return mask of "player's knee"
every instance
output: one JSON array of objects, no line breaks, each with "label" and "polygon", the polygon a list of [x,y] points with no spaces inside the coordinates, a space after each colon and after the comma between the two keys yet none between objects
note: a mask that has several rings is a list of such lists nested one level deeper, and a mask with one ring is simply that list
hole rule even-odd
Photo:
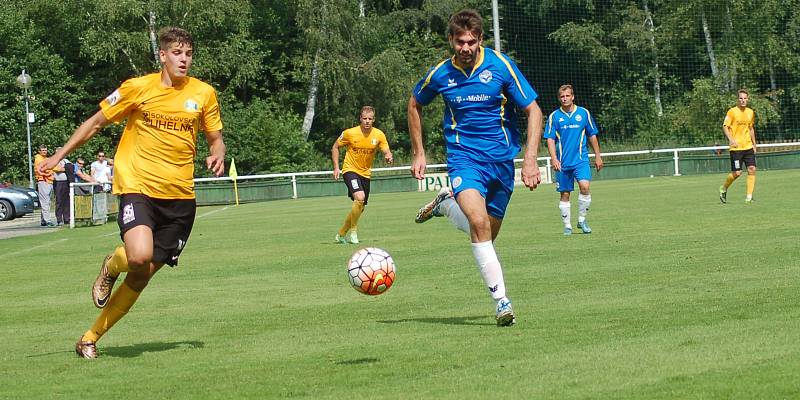
[{"label": "player's knee", "polygon": [[756,171],[756,167],[755,166],[751,166],[747,168],[749,176],[750,175],[755,175]]},{"label": "player's knee", "polygon": [[742,172],[741,170],[737,170],[739,171],[734,171],[733,173],[735,177],[737,177],[741,176]]},{"label": "player's knee", "polygon": [[353,200],[357,201],[364,202],[365,198],[365,194],[363,191],[353,192]]},{"label": "player's knee", "polygon": [[149,271],[149,266],[152,260],[152,255],[144,254],[129,254],[127,258],[129,267],[131,271]]}]

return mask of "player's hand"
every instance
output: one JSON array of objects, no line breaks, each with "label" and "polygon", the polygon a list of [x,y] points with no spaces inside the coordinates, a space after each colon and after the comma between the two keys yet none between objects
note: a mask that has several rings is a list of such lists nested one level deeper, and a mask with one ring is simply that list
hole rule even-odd
[{"label": "player's hand", "polygon": [[224,160],[215,155],[211,155],[206,158],[206,164],[208,169],[211,170],[214,175],[218,177],[223,175],[225,169],[224,164]]},{"label": "player's hand", "polygon": [[385,154],[385,159],[386,163],[391,164],[393,163],[393,156],[390,152],[389,154]]},{"label": "player's hand", "polygon": [[541,182],[541,176],[539,168],[535,160],[527,160],[527,159],[523,161],[523,165],[521,173],[523,182],[523,184],[531,190],[535,189]]},{"label": "player's hand", "polygon": [[595,161],[596,170],[599,171],[603,168],[604,164],[604,163],[601,156],[596,154]]},{"label": "player's hand", "polygon": [[552,166],[555,171],[560,171],[561,169],[561,164],[559,160],[554,158],[550,160],[552,161],[551,162]]},{"label": "player's hand", "polygon": [[757,153],[757,147],[754,143],[752,150],[753,148],[753,152],[756,153]]},{"label": "player's hand", "polygon": [[415,155],[412,164],[411,168],[411,172],[412,176],[419,180],[425,179],[424,178],[426,166],[426,158],[424,154],[419,155]]},{"label": "player's hand", "polygon": [[333,173],[333,178],[334,180],[338,180],[341,172],[339,168],[337,167],[338,168],[334,168]]},{"label": "player's hand", "polygon": [[733,148],[738,147],[738,142],[735,140],[730,140],[729,145]]},{"label": "player's hand", "polygon": [[41,176],[50,176],[52,173],[52,169],[58,164],[59,160],[52,156],[45,159],[37,165],[36,170],[37,174]]}]

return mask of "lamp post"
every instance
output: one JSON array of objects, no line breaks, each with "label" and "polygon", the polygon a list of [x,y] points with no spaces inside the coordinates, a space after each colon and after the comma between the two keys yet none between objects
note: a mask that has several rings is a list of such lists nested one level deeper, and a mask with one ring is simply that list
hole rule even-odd
[{"label": "lamp post", "polygon": [[23,69],[21,74],[16,79],[16,83],[18,87],[24,90],[25,110],[25,117],[27,132],[28,155],[29,177],[29,186],[34,189],[32,156],[31,137],[30,131],[31,115],[29,111],[29,98],[28,89],[30,88],[32,80],[30,76]]}]

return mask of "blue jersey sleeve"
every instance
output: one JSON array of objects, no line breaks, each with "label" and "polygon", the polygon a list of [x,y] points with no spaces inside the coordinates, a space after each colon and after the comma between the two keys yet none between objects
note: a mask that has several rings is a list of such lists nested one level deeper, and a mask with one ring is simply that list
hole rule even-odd
[{"label": "blue jersey sleeve", "polygon": [[495,52],[508,70],[509,76],[504,88],[505,92],[517,106],[523,109],[527,108],[531,103],[537,99],[538,95],[518,68],[515,62],[503,54]]},{"label": "blue jersey sleeve", "polygon": [[553,122],[554,118],[555,112],[552,112],[549,116],[547,120],[546,125],[543,136],[544,139],[556,139],[557,127]]},{"label": "blue jersey sleeve", "polygon": [[424,106],[430,104],[438,94],[438,83],[435,78],[435,75],[441,64],[440,64],[431,68],[426,74],[415,86],[412,94],[418,103]]},{"label": "blue jersey sleeve", "polygon": [[596,136],[599,132],[596,122],[593,117],[591,113],[586,109],[585,108],[587,117],[586,132],[589,136]]}]

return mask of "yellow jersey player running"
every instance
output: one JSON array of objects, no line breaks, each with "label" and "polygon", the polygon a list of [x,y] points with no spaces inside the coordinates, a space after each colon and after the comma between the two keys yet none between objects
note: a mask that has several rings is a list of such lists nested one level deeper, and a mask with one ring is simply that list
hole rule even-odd
[{"label": "yellow jersey player running", "polygon": [[747,166],[747,186],[745,203],[750,205],[753,201],[753,195],[756,178],[756,139],[754,127],[754,111],[748,107],[749,95],[745,89],[740,89],[738,93],[738,105],[728,110],[723,123],[723,131],[729,142],[729,149],[732,172],[728,175],[724,183],[719,189],[719,197],[722,204],[727,203],[727,190],[731,185],[742,173],[742,165]]},{"label": "yellow jersey player running", "polygon": [[[152,277],[165,264],[176,267],[180,255],[187,243],[194,221],[196,205],[193,184],[197,132],[204,131],[210,152],[205,164],[218,177],[224,172],[225,147],[221,133],[222,125],[215,91],[210,85],[187,75],[193,59],[193,40],[188,31],[168,26],[159,32],[159,55],[162,66],[161,72],[127,80],[100,104],[100,110],[78,127],[63,147],[37,167],[42,171],[50,169],[69,153],[87,141],[111,122],[119,123],[127,118],[127,122],[115,155],[115,170],[113,180],[113,193],[120,196],[120,212],[118,222],[123,243],[104,259],[100,272],[91,290],[95,305],[102,310],[92,326],[78,340],[75,349],[78,356],[89,359],[97,357],[96,343],[113,325],[126,315]],[[111,295],[114,284],[122,272],[126,273],[124,281]]]},{"label": "yellow jersey player running", "polygon": [[[363,106],[359,115],[359,125],[343,131],[333,144],[331,151],[333,166],[333,176],[337,181],[342,174],[350,198],[354,201],[352,207],[335,237],[335,242],[344,244],[348,241],[355,244],[359,243],[358,234],[358,222],[369,199],[371,171],[376,152],[379,148],[383,152],[385,161],[391,164],[394,160],[384,132],[374,127],[375,117],[375,109],[370,106]],[[344,167],[340,172],[339,165],[339,147],[346,147],[347,151],[344,160]]]}]

